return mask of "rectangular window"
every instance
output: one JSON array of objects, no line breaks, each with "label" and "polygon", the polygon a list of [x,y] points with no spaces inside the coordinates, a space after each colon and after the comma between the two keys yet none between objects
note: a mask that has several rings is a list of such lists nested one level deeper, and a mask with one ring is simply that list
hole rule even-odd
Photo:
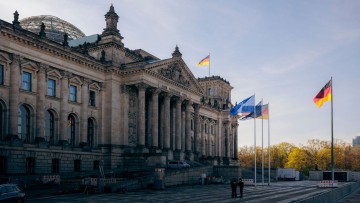
[{"label": "rectangular window", "polygon": [[100,162],[97,160],[96,159],[93,163],[93,170],[98,170],[99,168]]},{"label": "rectangular window", "polygon": [[48,82],[48,96],[52,96],[55,97],[56,95],[56,81],[51,79],[49,79]]},{"label": "rectangular window", "polygon": [[33,157],[27,157],[26,160],[26,174],[34,174],[35,172],[35,158]]},{"label": "rectangular window", "polygon": [[81,170],[81,160],[77,159],[78,160],[74,160],[74,172],[80,172]]},{"label": "rectangular window", "polygon": [[95,91],[90,91],[89,98],[89,105],[91,106],[95,106],[95,101],[96,95]]},{"label": "rectangular window", "polygon": [[31,73],[25,72],[24,70],[22,78],[22,89],[24,90],[31,91]]},{"label": "rectangular window", "polygon": [[52,159],[52,168],[51,169],[52,173],[59,173],[60,171],[60,159]]},{"label": "rectangular window", "polygon": [[77,100],[76,96],[77,92],[77,87],[72,85],[70,85],[70,101],[76,102]]},{"label": "rectangular window", "polygon": [[3,85],[4,83],[4,67],[1,63],[0,65],[0,85]]}]

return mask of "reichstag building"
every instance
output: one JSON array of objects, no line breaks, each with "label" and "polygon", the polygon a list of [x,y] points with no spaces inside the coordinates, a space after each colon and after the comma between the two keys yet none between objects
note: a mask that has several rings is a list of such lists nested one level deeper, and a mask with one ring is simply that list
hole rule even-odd
[{"label": "reichstag building", "polygon": [[104,169],[137,170],[165,165],[169,160],[186,160],[211,165],[231,165],[237,162],[237,121],[229,116],[232,87],[229,82],[219,76],[196,78],[182,58],[182,54],[177,46],[167,59],[161,59],[141,49],[132,50],[124,46],[123,38],[117,26],[119,18],[112,4],[105,16],[105,27],[101,34],[87,36],[75,26],[55,16],[34,16],[19,20],[19,15],[16,10],[12,23],[0,20],[0,175],[23,174],[55,174],[94,171],[101,165]]}]

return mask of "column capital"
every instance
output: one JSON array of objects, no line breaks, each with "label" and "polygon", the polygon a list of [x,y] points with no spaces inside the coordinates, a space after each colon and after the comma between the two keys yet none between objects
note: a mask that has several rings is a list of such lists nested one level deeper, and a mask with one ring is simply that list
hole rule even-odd
[{"label": "column capital", "polygon": [[192,105],[196,113],[198,113],[200,108],[200,105],[197,103],[193,103]]},{"label": "column capital", "polygon": [[139,88],[137,89],[140,90],[147,90],[145,89],[149,87],[149,85],[145,83],[137,83],[139,84],[135,84],[135,87]]},{"label": "column capital", "polygon": [[149,90],[148,90],[151,94],[155,95],[159,95],[161,93],[161,89],[153,87],[154,88],[149,88]]},{"label": "column capital", "polygon": [[17,54],[9,54],[10,58],[10,59],[12,62],[11,63],[15,62],[19,62],[20,63],[22,59],[23,61],[23,57]]},{"label": "column capital", "polygon": [[183,103],[187,106],[191,106],[192,104],[193,103],[189,100],[183,100]]},{"label": "column capital", "polygon": [[45,72],[49,70],[49,65],[43,63],[39,63],[38,68],[38,72],[41,73],[47,73]]},{"label": "column capital", "polygon": [[167,92],[161,92],[161,95],[166,99],[170,99],[173,95],[171,93]]},{"label": "column capital", "polygon": [[83,85],[87,85],[91,83],[93,81],[87,78],[83,78],[82,83],[83,81]]},{"label": "column capital", "polygon": [[70,79],[68,78],[72,77],[72,73],[67,71],[63,71],[61,74],[64,79]]}]

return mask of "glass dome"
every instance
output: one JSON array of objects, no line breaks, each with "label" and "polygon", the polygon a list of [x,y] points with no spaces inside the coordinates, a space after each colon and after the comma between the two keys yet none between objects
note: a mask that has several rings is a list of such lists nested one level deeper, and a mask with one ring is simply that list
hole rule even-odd
[{"label": "glass dome", "polygon": [[66,21],[54,16],[48,15],[42,15],[38,16],[34,16],[26,18],[19,20],[20,24],[22,28],[35,33],[39,35],[41,23],[44,23],[46,36],[47,38],[57,42],[62,43],[64,39],[64,33],[68,33],[68,39],[71,40],[80,38],[85,36],[85,34],[79,29],[75,26],[71,24]]}]

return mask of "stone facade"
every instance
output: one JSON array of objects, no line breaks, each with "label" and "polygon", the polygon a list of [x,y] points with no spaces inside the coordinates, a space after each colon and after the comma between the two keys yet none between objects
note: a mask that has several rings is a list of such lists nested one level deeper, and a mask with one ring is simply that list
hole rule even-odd
[{"label": "stone facade", "polygon": [[165,165],[168,160],[185,160],[205,162],[218,165],[229,164],[229,160],[237,158],[237,122],[229,117],[229,111],[232,87],[227,81],[217,76],[196,79],[184,61],[177,46],[171,58],[161,60],[143,50],[130,50],[124,46],[120,32],[117,27],[119,17],[112,6],[105,16],[106,26],[103,33],[99,35],[98,40],[69,48],[66,36],[62,44],[21,28],[17,18],[11,23],[0,20],[0,112],[0,175],[13,174],[44,174],[95,170],[101,164],[107,169],[131,168],[129,160],[136,160],[137,166],[141,167]]}]

